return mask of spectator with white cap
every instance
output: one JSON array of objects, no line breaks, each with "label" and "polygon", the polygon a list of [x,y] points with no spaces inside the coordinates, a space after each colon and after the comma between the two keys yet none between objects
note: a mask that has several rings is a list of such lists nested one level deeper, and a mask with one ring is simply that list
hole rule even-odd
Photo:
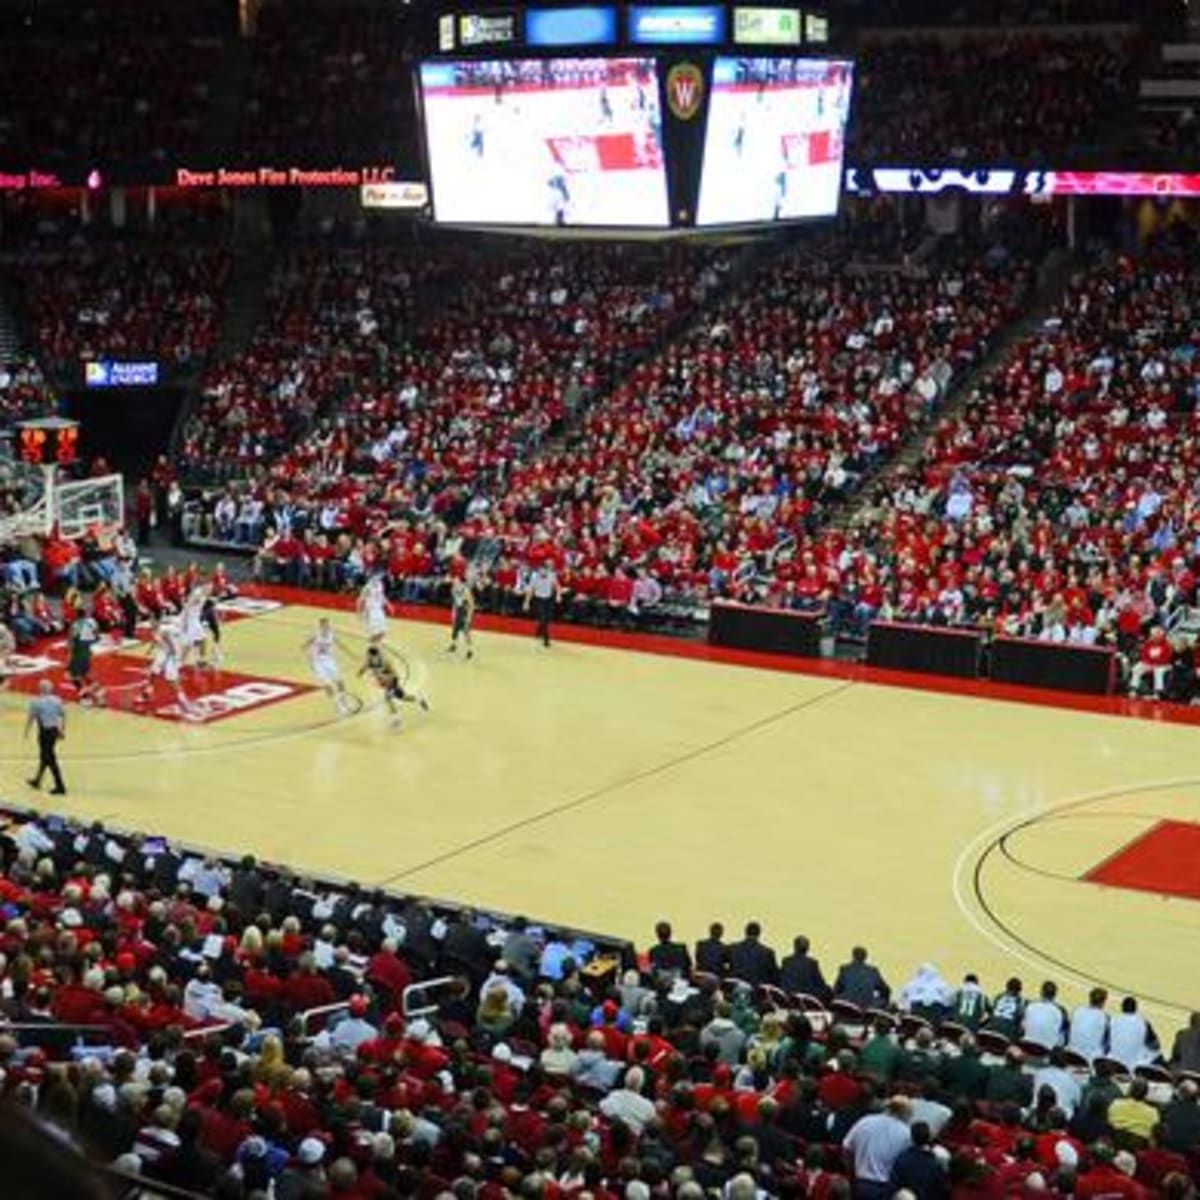
[{"label": "spectator with white cap", "polygon": [[302,1140],[292,1161],[281,1174],[275,1184],[274,1200],[315,1200],[328,1194],[326,1174],[323,1166],[326,1153],[326,1145],[318,1138],[310,1136]]}]

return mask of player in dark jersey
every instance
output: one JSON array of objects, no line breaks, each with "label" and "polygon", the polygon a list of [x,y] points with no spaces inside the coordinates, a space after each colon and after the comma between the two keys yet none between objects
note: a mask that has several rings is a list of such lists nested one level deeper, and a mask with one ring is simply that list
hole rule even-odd
[{"label": "player in dark jersey", "polygon": [[473,647],[471,633],[475,609],[475,602],[473,588],[468,580],[455,578],[451,585],[451,639],[447,651],[451,653],[456,652],[459,636],[463,637],[466,647],[466,659],[473,659]]},{"label": "player in dark jersey", "polygon": [[551,204],[555,225],[562,226],[566,224],[571,199],[565,175],[561,172],[557,172],[550,177],[548,182],[551,196]]},{"label": "player in dark jersey", "polygon": [[201,606],[200,619],[209,636],[202,651],[201,665],[211,667],[214,671],[219,669],[222,661],[221,642],[221,628],[218,607],[218,600],[211,590],[207,590]]},{"label": "player in dark jersey", "polygon": [[67,671],[68,679],[77,690],[77,698],[80,703],[102,702],[102,695],[99,689],[91,680],[92,649],[100,634],[99,627],[87,609],[83,609],[71,626],[68,633],[69,645]]},{"label": "player in dark jersey", "polygon": [[401,724],[399,704],[404,703],[416,703],[426,712],[429,708],[427,700],[423,695],[406,692],[393,665],[384,649],[377,645],[369,645],[364,661],[358,672],[359,677],[369,673],[381,691],[385,702],[392,716],[392,726],[397,729]]}]

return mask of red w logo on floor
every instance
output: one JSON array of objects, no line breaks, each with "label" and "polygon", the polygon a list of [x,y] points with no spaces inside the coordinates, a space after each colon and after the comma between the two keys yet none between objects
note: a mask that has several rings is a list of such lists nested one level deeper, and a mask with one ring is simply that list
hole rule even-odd
[{"label": "red w logo on floor", "polygon": [[[202,724],[219,721],[314,691],[313,686],[280,679],[251,675],[232,670],[184,667],[180,683],[192,709],[186,714],[177,703],[173,690],[161,680],[155,678],[146,694],[150,657],[149,637],[142,629],[135,640],[124,640],[117,634],[106,634],[93,649],[91,678],[103,706],[167,721],[185,721]],[[43,679],[50,679],[61,698],[73,702],[78,696],[66,676],[68,641],[61,637],[46,639],[26,653],[13,654],[9,661],[9,686],[15,691],[33,694]],[[237,620],[282,607],[275,602],[248,612],[240,601],[222,607],[223,621]]]}]

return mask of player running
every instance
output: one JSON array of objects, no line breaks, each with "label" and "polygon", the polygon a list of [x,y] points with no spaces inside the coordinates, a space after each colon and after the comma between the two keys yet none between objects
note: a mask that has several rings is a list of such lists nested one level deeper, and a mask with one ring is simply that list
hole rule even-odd
[{"label": "player running", "polygon": [[361,708],[361,702],[346,690],[336,656],[336,650],[346,650],[336,637],[328,618],[322,617],[314,634],[304,642],[303,649],[307,653],[314,678],[332,699],[339,717],[352,715]]},{"label": "player running", "polygon": [[406,693],[393,666],[381,646],[372,644],[368,647],[364,661],[358,672],[359,677],[369,673],[381,691],[392,718],[392,728],[399,728],[401,724],[399,703],[416,703],[426,712],[429,708],[427,700],[424,696]]},{"label": "player running", "polygon": [[69,646],[67,670],[68,681],[76,688],[78,702],[82,704],[102,703],[102,694],[99,689],[90,679],[93,647],[100,637],[99,626],[87,609],[83,607],[68,631]]},{"label": "player running", "polygon": [[360,591],[357,601],[357,611],[362,621],[370,644],[376,646],[382,644],[386,631],[386,622],[390,608],[384,590],[382,579],[378,576],[372,576]]},{"label": "player running", "polygon": [[448,652],[455,653],[459,636],[463,637],[466,647],[466,657],[469,661],[473,656],[473,646],[471,633],[475,611],[475,600],[473,588],[467,579],[454,578],[451,585],[451,637]]}]

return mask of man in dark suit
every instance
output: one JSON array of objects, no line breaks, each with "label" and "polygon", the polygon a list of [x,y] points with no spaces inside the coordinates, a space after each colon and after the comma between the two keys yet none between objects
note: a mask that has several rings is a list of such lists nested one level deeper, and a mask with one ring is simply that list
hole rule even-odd
[{"label": "man in dark suit", "polygon": [[487,978],[496,957],[489,944],[485,932],[475,924],[475,914],[470,910],[462,910],[451,918],[447,926],[441,949],[443,966],[450,972],[465,972],[477,987]]},{"label": "man in dark suit", "polygon": [[724,975],[728,967],[729,955],[729,947],[723,942],[724,930],[722,923],[714,922],[709,926],[709,937],[699,940],[696,944],[694,957],[696,969],[711,974],[719,976]]},{"label": "man in dark suit", "polygon": [[782,960],[780,972],[780,985],[785,991],[813,996],[823,1002],[828,1002],[832,991],[824,978],[819,962],[808,953],[810,945],[809,938],[799,934],[793,941],[793,953]]},{"label": "man in dark suit", "polygon": [[245,855],[242,859],[240,865],[233,871],[228,890],[230,900],[245,920],[252,921],[257,917],[261,910],[265,888],[264,882],[253,855]]},{"label": "man in dark suit", "polygon": [[755,986],[765,983],[775,984],[778,979],[778,967],[775,951],[761,942],[761,927],[756,921],[747,923],[743,940],[732,945],[729,952],[729,973],[733,976]]},{"label": "man in dark suit", "polygon": [[867,961],[867,950],[859,945],[852,949],[851,962],[841,965],[834,986],[834,998],[845,1000],[864,1009],[887,1006],[890,996],[890,988],[877,968]]},{"label": "man in dark suit", "polygon": [[659,921],[655,929],[657,942],[649,951],[649,960],[654,971],[661,974],[676,974],[688,976],[691,970],[691,959],[686,944],[672,940],[672,927],[667,921]]}]

